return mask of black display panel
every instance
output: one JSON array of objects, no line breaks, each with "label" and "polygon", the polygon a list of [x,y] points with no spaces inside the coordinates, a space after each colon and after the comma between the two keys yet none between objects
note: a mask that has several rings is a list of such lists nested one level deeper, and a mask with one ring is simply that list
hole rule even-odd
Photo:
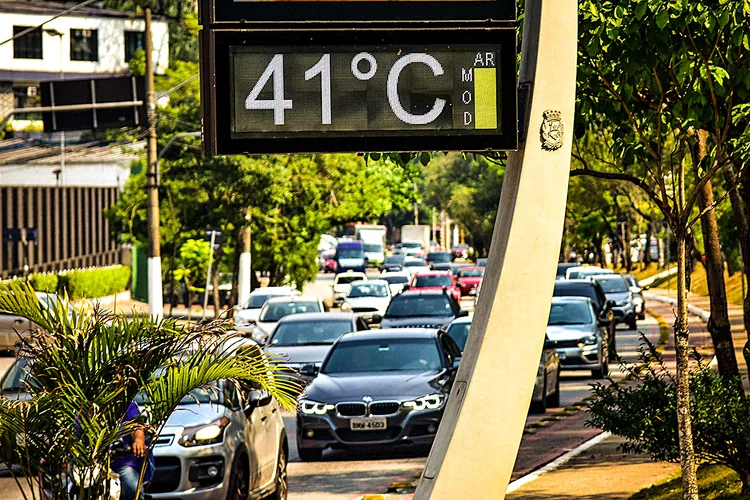
[{"label": "black display panel", "polygon": [[293,152],[456,150],[513,150],[517,143],[515,30],[492,30],[364,32],[347,33],[348,44],[336,43],[344,34],[283,33],[287,42],[290,35],[304,36],[306,43],[275,45],[258,43],[258,32],[232,32],[215,30],[204,38],[215,48],[214,82],[204,81],[204,132],[208,153],[213,154]]}]

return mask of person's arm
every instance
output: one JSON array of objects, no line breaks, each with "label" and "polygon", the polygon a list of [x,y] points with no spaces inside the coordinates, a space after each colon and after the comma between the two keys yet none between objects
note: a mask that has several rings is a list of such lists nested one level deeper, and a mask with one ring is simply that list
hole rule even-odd
[{"label": "person's arm", "polygon": [[132,435],[133,441],[132,451],[134,456],[139,457],[143,457],[146,453],[145,434],[143,430],[139,429],[134,431]]}]

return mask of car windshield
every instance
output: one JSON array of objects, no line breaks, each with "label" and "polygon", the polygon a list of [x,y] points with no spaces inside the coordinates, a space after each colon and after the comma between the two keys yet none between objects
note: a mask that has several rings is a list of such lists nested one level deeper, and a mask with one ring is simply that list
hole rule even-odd
[{"label": "car windshield", "polygon": [[22,391],[25,389],[28,377],[29,362],[27,358],[18,358],[17,362],[11,366],[2,382],[2,391]]},{"label": "car windshield", "polygon": [[267,303],[260,315],[259,320],[262,322],[275,322],[288,315],[310,312],[322,312],[320,306],[317,302],[291,302],[283,302]]},{"label": "car windshield", "polygon": [[601,286],[605,293],[622,293],[628,291],[628,285],[624,279],[601,279],[597,281]]},{"label": "car windshield", "polygon": [[406,242],[402,243],[402,245],[403,248],[411,248],[409,249],[421,248],[421,246],[422,246],[420,242]]},{"label": "car windshield", "polygon": [[364,244],[364,251],[367,252],[382,252],[382,245],[376,244]]},{"label": "car windshield", "polygon": [[347,373],[376,372],[420,372],[438,370],[441,366],[440,353],[435,342],[428,339],[379,340],[375,339],[340,343],[332,350],[321,372],[329,375]]},{"label": "car windshield", "polygon": [[459,277],[482,277],[484,273],[484,269],[463,269],[459,271]]},{"label": "car windshield", "polygon": [[389,283],[390,284],[404,284],[408,283],[408,279],[406,276],[398,275],[384,275],[379,278]]},{"label": "car windshield", "polygon": [[395,297],[391,302],[386,312],[385,317],[389,318],[406,317],[434,316],[448,316],[453,314],[449,298],[446,295],[440,294],[434,295],[402,295]]},{"label": "car windshield", "polygon": [[560,303],[553,303],[551,306],[548,325],[569,325],[588,324],[594,322],[589,305],[583,302],[562,302]]},{"label": "car windshield", "polygon": [[417,288],[430,287],[442,287],[444,286],[449,287],[453,286],[450,276],[446,275],[426,275],[422,276],[416,276],[413,283],[413,287]]},{"label": "car windshield", "polygon": [[431,252],[427,257],[428,262],[437,263],[449,263],[452,261],[451,258],[450,253],[446,252]]},{"label": "car windshield", "polygon": [[293,321],[279,324],[270,342],[271,345],[280,347],[285,346],[324,345],[332,344],[338,337],[353,330],[351,320],[339,320],[335,321],[327,320],[317,320],[315,321]]},{"label": "car windshield", "polygon": [[387,285],[379,283],[374,284],[371,283],[353,284],[348,296],[352,298],[361,297],[388,297],[388,290]]},{"label": "car windshield", "polygon": [[427,263],[423,260],[416,260],[414,261],[408,261],[404,263],[404,267],[427,267]]},{"label": "car windshield", "polygon": [[[196,388],[189,392],[186,396],[182,398],[178,405],[205,404],[224,404],[225,401],[223,384],[216,381],[212,381],[204,386]],[[135,402],[140,406],[148,405],[149,401],[147,397],[143,392],[139,392],[135,398]]]},{"label": "car windshield", "polygon": [[405,256],[401,255],[390,255],[392,256],[387,256],[384,261],[384,264],[394,264],[398,265],[403,264],[404,260],[405,260]]},{"label": "car windshield", "polygon": [[360,248],[353,248],[349,249],[338,249],[337,254],[339,259],[353,259],[362,258],[363,250]]},{"label": "car windshield", "polygon": [[462,352],[464,349],[467,341],[471,323],[467,322],[461,323],[455,323],[450,325],[447,331],[447,333],[456,343]]},{"label": "car windshield", "polygon": [[274,294],[251,294],[244,308],[247,309],[257,309],[262,307],[266,302],[269,298],[274,296]]},{"label": "car windshield", "polygon": [[358,281],[367,278],[360,275],[352,275],[348,276],[340,275],[336,277],[335,282],[337,284],[349,284],[355,281]]}]

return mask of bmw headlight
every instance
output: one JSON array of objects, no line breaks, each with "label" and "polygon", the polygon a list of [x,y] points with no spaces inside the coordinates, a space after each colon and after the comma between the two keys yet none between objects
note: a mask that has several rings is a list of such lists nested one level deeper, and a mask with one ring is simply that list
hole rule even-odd
[{"label": "bmw headlight", "polygon": [[221,443],[224,438],[224,432],[229,423],[229,419],[223,416],[222,418],[209,424],[188,428],[184,432],[179,440],[179,444],[184,447],[190,447],[208,445]]},{"label": "bmw headlight", "polygon": [[444,404],[446,399],[444,394],[431,394],[409,401],[404,402],[403,406],[416,411],[429,410],[439,410]]},{"label": "bmw headlight", "polygon": [[298,407],[300,411],[304,414],[309,415],[323,415],[335,408],[333,404],[322,403],[310,400],[300,400]]}]

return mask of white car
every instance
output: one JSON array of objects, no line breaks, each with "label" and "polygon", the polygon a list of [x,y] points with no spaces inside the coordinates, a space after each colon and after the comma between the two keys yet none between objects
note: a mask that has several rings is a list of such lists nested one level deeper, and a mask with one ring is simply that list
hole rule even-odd
[{"label": "white car", "polygon": [[396,295],[401,292],[404,288],[408,288],[409,283],[411,276],[408,271],[399,271],[389,272],[385,271],[377,278],[380,280],[384,280],[388,282],[391,293],[391,295]]},{"label": "white car", "polygon": [[294,314],[314,312],[325,312],[325,307],[320,297],[296,295],[298,296],[275,297],[268,299],[262,308],[255,326],[252,331],[252,338],[257,342],[264,343],[272,332],[279,320],[287,315]]},{"label": "white car", "polygon": [[293,287],[287,286],[279,287],[263,287],[253,290],[244,306],[236,313],[233,320],[235,329],[244,334],[248,334],[252,333],[254,326],[258,319],[261,309],[267,300],[273,297],[288,296],[297,296],[301,294]]},{"label": "white car", "polygon": [[407,257],[404,261],[403,266],[404,271],[409,273],[410,277],[417,273],[430,272],[431,269],[425,260],[420,258],[411,257]]},{"label": "white car", "polygon": [[598,266],[577,266],[575,267],[571,267],[566,270],[566,279],[582,279],[587,278],[598,275],[607,274],[613,274],[614,271],[611,269],[602,268]]},{"label": "white car", "polygon": [[423,252],[424,250],[421,241],[401,241],[401,252],[403,255],[412,256]]},{"label": "white car", "polygon": [[342,303],[349,292],[352,282],[357,281],[366,281],[367,277],[365,273],[353,271],[349,271],[337,274],[334,278],[333,286],[333,302],[336,307]]},{"label": "white car", "polygon": [[358,281],[352,283],[350,291],[341,307],[341,311],[351,311],[355,313],[372,313],[383,316],[391,300],[391,294],[388,281],[377,279],[376,280]]}]

